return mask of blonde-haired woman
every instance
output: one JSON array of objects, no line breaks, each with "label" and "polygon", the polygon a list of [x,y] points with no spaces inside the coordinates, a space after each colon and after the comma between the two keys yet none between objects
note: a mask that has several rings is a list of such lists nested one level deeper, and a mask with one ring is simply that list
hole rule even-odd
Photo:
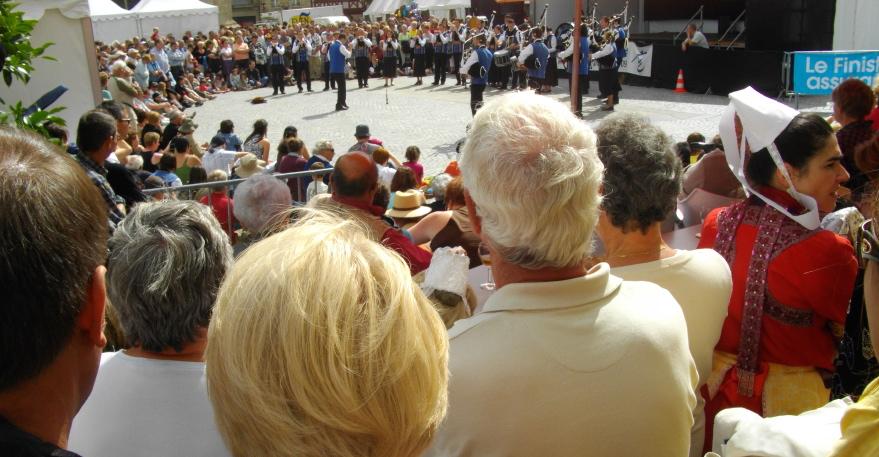
[{"label": "blonde-haired woman", "polygon": [[[448,341],[445,328],[434,308],[410,278],[409,269],[399,256],[369,239],[356,223],[322,211],[303,212],[295,225],[250,247],[237,261],[220,290],[209,331],[206,355],[208,387],[219,429],[232,453],[238,456],[419,456],[429,443],[446,411]],[[310,280],[290,281],[291,276]]]}]

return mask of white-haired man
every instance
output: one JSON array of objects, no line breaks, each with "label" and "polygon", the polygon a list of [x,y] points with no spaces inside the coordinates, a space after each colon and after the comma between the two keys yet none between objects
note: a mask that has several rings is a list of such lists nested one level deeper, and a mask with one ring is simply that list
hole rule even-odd
[{"label": "white-haired man", "polygon": [[497,291],[485,302],[483,313],[457,323],[450,331],[450,359],[449,414],[427,455],[432,456],[641,456],[682,456],[688,453],[697,374],[688,349],[685,322],[680,308],[668,292],[650,283],[626,282],[610,274],[606,262],[587,267],[601,200],[599,193],[603,168],[596,152],[595,135],[562,104],[534,94],[518,93],[491,100],[476,114],[460,162],[472,228],[489,247]]}]

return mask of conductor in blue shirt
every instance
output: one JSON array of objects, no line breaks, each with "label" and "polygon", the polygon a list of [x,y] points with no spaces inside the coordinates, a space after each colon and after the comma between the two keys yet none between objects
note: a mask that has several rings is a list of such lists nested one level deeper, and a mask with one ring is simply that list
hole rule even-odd
[{"label": "conductor in blue shirt", "polygon": [[335,108],[336,111],[345,110],[349,109],[346,103],[346,79],[345,75],[346,65],[346,59],[351,56],[351,51],[343,44],[347,41],[345,33],[337,32],[335,36],[335,40],[330,47],[328,53],[329,57],[330,75],[331,80],[335,82],[337,87],[337,100]]}]

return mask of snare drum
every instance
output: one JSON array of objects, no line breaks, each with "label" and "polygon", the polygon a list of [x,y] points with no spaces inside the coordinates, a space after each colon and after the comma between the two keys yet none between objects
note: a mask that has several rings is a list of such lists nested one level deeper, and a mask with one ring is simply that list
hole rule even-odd
[{"label": "snare drum", "polygon": [[497,67],[506,67],[511,65],[511,60],[509,51],[504,49],[505,50],[500,50],[495,52],[493,58],[493,65]]}]

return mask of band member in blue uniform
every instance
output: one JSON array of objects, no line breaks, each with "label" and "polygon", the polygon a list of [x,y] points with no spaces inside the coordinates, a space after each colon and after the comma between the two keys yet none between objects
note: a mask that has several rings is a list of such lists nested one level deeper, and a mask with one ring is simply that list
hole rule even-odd
[{"label": "band member in blue uniform", "polygon": [[346,63],[346,59],[350,57],[351,53],[344,44],[347,42],[345,33],[341,32],[337,32],[335,36],[335,40],[329,48],[330,68],[330,75],[332,79],[336,84],[338,89],[335,109],[338,111],[348,109],[346,102],[346,79],[345,75]]},{"label": "band member in blue uniform", "polygon": [[482,105],[483,95],[487,81],[487,75],[492,65],[493,55],[485,46],[485,38],[481,34],[473,38],[473,45],[478,47],[469,57],[467,61],[462,66],[460,71],[471,76],[470,92],[471,96],[471,112],[474,116],[476,112]]},{"label": "band member in blue uniform", "polygon": [[[582,103],[583,95],[588,93],[589,85],[590,47],[588,28],[585,24],[582,24],[580,30],[580,53],[578,77],[578,94],[571,93],[571,97],[575,98],[576,102],[576,106],[575,113],[578,117],[582,117]],[[573,40],[571,40],[571,44],[563,51],[559,53],[559,58],[565,61],[570,76],[572,73],[572,58],[574,50]]]}]

